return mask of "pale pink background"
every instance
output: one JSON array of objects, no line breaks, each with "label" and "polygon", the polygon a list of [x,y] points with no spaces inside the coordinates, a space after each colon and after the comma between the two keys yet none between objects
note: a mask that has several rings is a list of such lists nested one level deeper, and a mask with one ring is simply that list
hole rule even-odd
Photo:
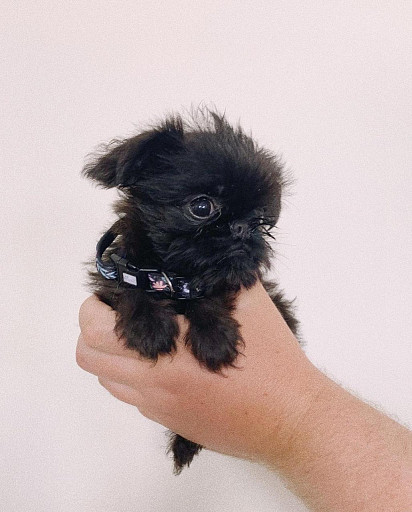
[{"label": "pale pink background", "polygon": [[297,181],[287,202],[281,219],[276,272],[289,297],[296,296],[309,358],[347,388],[403,421],[412,423],[411,392],[411,166],[411,28],[412,8],[410,2],[299,1],[81,1],[65,2],[25,0],[1,2],[1,241],[1,373],[0,466],[1,510],[8,512],[152,512],[265,512],[306,510],[272,473],[261,467],[206,452],[179,478],[172,477],[170,461],[165,458],[163,428],[141,417],[137,410],[114,399],[75,363],[78,306],[87,295],[81,263],[91,256],[99,232],[111,222],[109,204],[115,193],[96,190],[78,176],[86,154],[102,141],[126,134],[169,111],[205,102],[226,110],[229,120],[239,121],[264,145],[282,154]]}]

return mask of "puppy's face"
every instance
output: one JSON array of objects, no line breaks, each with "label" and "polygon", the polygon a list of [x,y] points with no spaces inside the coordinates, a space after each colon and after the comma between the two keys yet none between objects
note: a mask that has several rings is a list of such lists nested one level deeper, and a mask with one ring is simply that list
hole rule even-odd
[{"label": "puppy's face", "polygon": [[154,252],[161,260],[165,269],[208,281],[223,280],[233,285],[252,285],[260,267],[269,265],[268,229],[276,224],[279,214],[282,182],[281,169],[276,159],[266,151],[257,148],[253,141],[239,129],[233,130],[220,115],[212,114],[208,121],[185,130],[181,118],[171,119],[158,128],[122,142],[84,169],[85,174],[108,187],[117,185],[125,191],[124,214],[130,219],[128,224],[133,230],[133,219],[139,225],[151,242]]}]

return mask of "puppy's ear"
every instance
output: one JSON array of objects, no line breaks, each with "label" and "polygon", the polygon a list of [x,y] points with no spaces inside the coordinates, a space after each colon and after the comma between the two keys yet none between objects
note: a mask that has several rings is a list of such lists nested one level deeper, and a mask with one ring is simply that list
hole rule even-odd
[{"label": "puppy's ear", "polygon": [[183,124],[180,118],[172,118],[159,127],[122,141],[114,141],[105,147],[103,153],[101,153],[85,166],[82,172],[84,176],[97,182],[105,188],[120,187],[129,187],[137,184],[144,171],[155,169],[157,165],[161,165],[162,158],[181,150],[183,146]]}]

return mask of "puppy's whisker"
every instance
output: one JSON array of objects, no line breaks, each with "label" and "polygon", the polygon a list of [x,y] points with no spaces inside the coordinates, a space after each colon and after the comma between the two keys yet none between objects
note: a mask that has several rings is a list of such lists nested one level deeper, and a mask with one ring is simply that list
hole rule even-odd
[{"label": "puppy's whisker", "polygon": [[194,235],[195,238],[198,238],[203,232],[203,227],[199,227],[196,231]]},{"label": "puppy's whisker", "polygon": [[273,240],[276,241],[276,238],[272,235],[270,233],[266,233],[266,237],[267,236]]}]

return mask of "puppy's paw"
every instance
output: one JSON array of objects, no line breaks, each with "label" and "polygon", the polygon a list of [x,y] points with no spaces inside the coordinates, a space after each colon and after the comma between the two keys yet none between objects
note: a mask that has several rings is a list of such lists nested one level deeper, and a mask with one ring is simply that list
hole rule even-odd
[{"label": "puppy's paw", "polygon": [[175,348],[175,341],[179,332],[178,326],[172,309],[166,305],[151,301],[144,296],[139,300],[139,296],[135,295],[128,299],[125,296],[117,311],[117,319],[116,330],[126,341],[126,346],[137,351],[146,358],[156,360],[159,354],[171,353]]},{"label": "puppy's paw", "polygon": [[186,343],[190,345],[193,353],[196,358],[208,368],[213,371],[217,371],[226,366],[232,365],[239,353],[238,346],[243,342],[238,329],[234,322],[211,322],[207,328],[198,326],[193,323],[186,337]]},{"label": "puppy's paw", "polygon": [[143,356],[150,359],[157,359],[158,355],[172,352],[175,348],[175,339],[178,333],[177,328],[174,322],[166,321],[159,319],[153,324],[146,316],[139,316],[122,328],[122,334],[126,340],[126,344],[128,347],[138,351]]}]

